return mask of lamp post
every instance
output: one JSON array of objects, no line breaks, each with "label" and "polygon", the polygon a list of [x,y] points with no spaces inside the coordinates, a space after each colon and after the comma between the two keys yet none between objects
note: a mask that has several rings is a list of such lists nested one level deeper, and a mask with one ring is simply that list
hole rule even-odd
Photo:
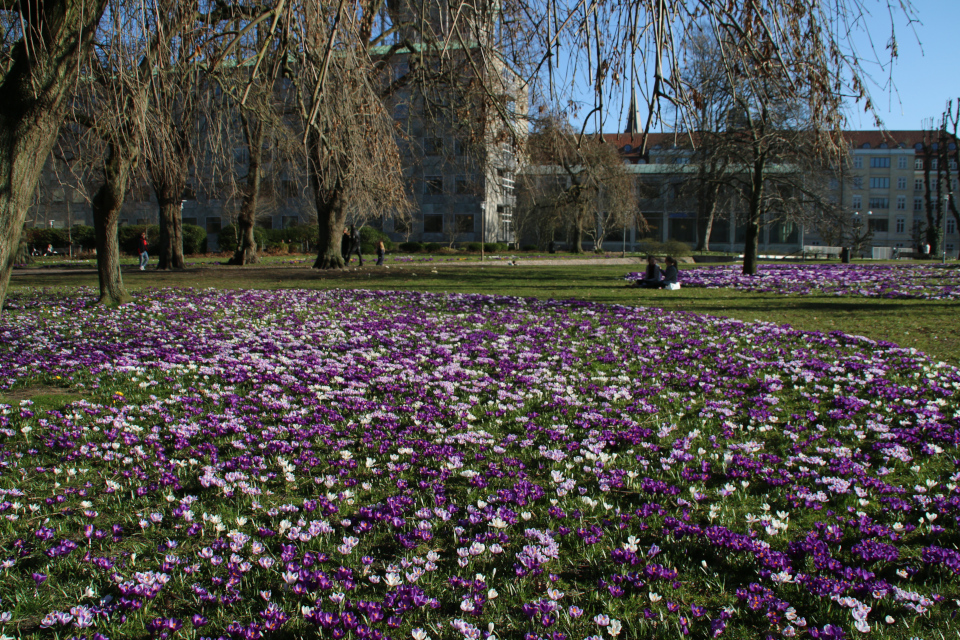
[{"label": "lamp post", "polygon": [[941,215],[942,217],[942,234],[941,238],[942,260],[942,265],[945,265],[946,251],[946,231],[947,209],[949,202],[949,195],[944,193],[943,197],[944,203]]}]

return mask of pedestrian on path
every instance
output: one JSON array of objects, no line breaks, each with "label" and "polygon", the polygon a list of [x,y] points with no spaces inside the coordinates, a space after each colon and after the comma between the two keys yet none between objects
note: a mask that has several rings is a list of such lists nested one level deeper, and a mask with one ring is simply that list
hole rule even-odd
[{"label": "pedestrian on path", "polygon": [[142,232],[138,241],[138,251],[140,259],[139,267],[141,271],[144,271],[148,263],[149,258],[148,253],[148,245],[146,233]]}]

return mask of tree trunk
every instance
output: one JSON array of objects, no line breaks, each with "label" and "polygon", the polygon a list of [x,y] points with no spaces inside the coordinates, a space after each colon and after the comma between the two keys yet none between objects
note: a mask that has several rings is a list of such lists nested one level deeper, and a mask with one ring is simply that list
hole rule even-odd
[{"label": "tree trunk", "polygon": [[160,160],[155,159],[149,163],[151,178],[159,207],[159,234],[158,269],[162,270],[175,269],[179,270],[184,268],[181,208],[182,199],[186,186],[186,181],[188,156],[183,145],[177,145]]},{"label": "tree trunk", "polygon": [[255,264],[258,259],[254,230],[261,186],[262,165],[261,161],[263,141],[263,125],[259,122],[252,122],[242,110],[240,115],[248,150],[249,160],[246,187],[237,221],[239,237],[237,248],[233,257],[229,260],[228,264],[236,265]]},{"label": "tree trunk", "polygon": [[709,251],[710,236],[712,232],[712,227],[714,222],[717,205],[718,187],[713,187],[702,190],[706,200],[698,205],[698,241],[696,251]]},{"label": "tree trunk", "polygon": [[765,157],[761,154],[755,159],[752,172],[748,219],[745,242],[742,274],[753,276],[757,274],[758,253],[760,230],[760,224],[762,216],[762,207],[765,161]]},{"label": "tree trunk", "polygon": [[184,191],[168,185],[162,189],[156,188],[159,202],[159,236],[158,269],[184,269],[182,233],[181,202],[180,196]]},{"label": "tree trunk", "polygon": [[339,177],[332,177],[333,185],[328,185],[324,183],[322,155],[324,152],[319,135],[315,130],[311,130],[308,141],[308,170],[316,204],[318,224],[318,255],[313,267],[317,269],[343,269],[346,264],[342,251],[343,231],[346,225],[346,210],[342,198],[342,183]]},{"label": "tree trunk", "polygon": [[43,166],[56,140],[64,116],[66,97],[74,89],[79,67],[78,60],[88,49],[106,5],[105,0],[50,0],[43,2],[24,0],[17,5],[28,35],[15,44],[5,66],[8,70],[0,82],[0,179],[0,309],[3,304],[27,212],[37,188]]},{"label": "tree trunk", "polygon": [[99,302],[103,304],[119,304],[129,301],[130,297],[123,285],[120,267],[120,258],[117,231],[120,210],[123,203],[130,175],[136,163],[136,152],[128,148],[121,152],[115,143],[110,143],[104,168],[105,180],[92,198],[92,208],[97,254],[97,262],[100,292]]}]

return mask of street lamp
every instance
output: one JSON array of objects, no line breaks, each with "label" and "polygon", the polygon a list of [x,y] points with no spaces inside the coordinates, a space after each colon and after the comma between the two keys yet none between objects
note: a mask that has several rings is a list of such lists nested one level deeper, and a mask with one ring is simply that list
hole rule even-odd
[{"label": "street lamp", "polygon": [[941,213],[942,221],[941,250],[942,248],[942,265],[945,265],[946,251],[946,231],[947,209],[949,201],[949,194],[944,194],[943,197],[944,203],[943,208]]}]

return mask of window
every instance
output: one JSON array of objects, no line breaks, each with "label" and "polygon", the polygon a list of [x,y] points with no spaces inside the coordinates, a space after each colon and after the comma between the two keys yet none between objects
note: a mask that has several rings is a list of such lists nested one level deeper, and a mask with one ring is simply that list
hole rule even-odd
[{"label": "window", "polygon": [[243,165],[247,165],[249,162],[249,152],[248,147],[245,146],[241,147],[236,147],[234,150],[234,157],[237,164]]},{"label": "window", "polygon": [[868,219],[868,227],[871,232],[878,233],[888,233],[888,220],[884,219]]},{"label": "window", "polygon": [[411,230],[410,220],[406,218],[394,218],[394,232],[399,233],[405,234],[410,232]]},{"label": "window", "polygon": [[898,217],[896,220],[896,233],[905,233],[905,223],[906,221],[904,217]]},{"label": "window", "polygon": [[889,198],[877,197],[875,198],[869,198],[869,209],[889,209]]},{"label": "window", "polygon": [[456,229],[457,233],[474,233],[474,216],[471,214],[466,214],[464,215],[457,215],[455,219],[456,223]]},{"label": "window", "polygon": [[852,207],[855,209],[860,209],[862,206],[862,199],[860,195],[854,195],[852,198]]},{"label": "window", "polygon": [[855,156],[853,160],[853,164],[854,168],[858,169],[862,168],[863,164],[862,160],[863,160],[861,156]]},{"label": "window", "polygon": [[292,228],[298,226],[299,222],[298,216],[281,216],[281,229],[285,229]]},{"label": "window", "polygon": [[952,159],[949,162],[949,168],[954,171],[958,169],[957,160],[953,159]]},{"label": "window", "polygon": [[474,193],[473,182],[465,176],[457,176],[455,180],[455,185],[456,194],[461,195],[469,195]]},{"label": "window", "polygon": [[899,177],[897,180],[897,189],[900,190],[906,190],[907,188],[907,178],[905,177]]},{"label": "window", "polygon": [[953,218],[948,218],[946,221],[946,234],[952,234],[956,233],[956,220]]},{"label": "window", "polygon": [[870,168],[890,168],[890,157],[874,157],[870,159]]},{"label": "window", "polygon": [[937,170],[938,168],[938,159],[933,157],[930,161],[930,166],[931,170]]},{"label": "window", "polygon": [[914,211],[922,211],[923,209],[923,199],[915,196],[914,201],[914,208],[913,206]]},{"label": "window", "polygon": [[852,180],[852,189],[863,189],[863,180],[861,176],[855,176]]},{"label": "window", "polygon": [[283,198],[296,198],[298,195],[298,191],[296,181],[286,179],[281,181],[281,194]]},{"label": "window", "polygon": [[440,156],[443,152],[443,139],[438,137],[432,138],[424,138],[424,154],[427,156]]},{"label": "window", "polygon": [[454,144],[455,148],[455,156],[462,156],[467,155],[466,150],[466,144],[462,139],[456,139]]},{"label": "window", "polygon": [[208,234],[218,234],[221,229],[221,219],[218,215],[213,217],[206,217],[206,230]]},{"label": "window", "polygon": [[924,189],[924,183],[923,179],[915,179],[914,186],[914,191],[918,192],[922,192]]},{"label": "window", "polygon": [[197,198],[195,189],[193,185],[187,184],[185,187],[181,197],[182,200],[196,200]]},{"label": "window", "polygon": [[870,189],[889,189],[890,183],[890,179],[886,177],[875,177],[870,179]]},{"label": "window", "polygon": [[899,210],[906,210],[906,196],[897,196],[896,207]]},{"label": "window", "polygon": [[923,159],[921,158],[916,158],[915,161],[914,166],[915,170],[922,170],[923,168]]},{"label": "window", "polygon": [[898,158],[898,169],[907,169],[908,167],[908,160],[907,156],[901,156],[899,157]]},{"label": "window", "polygon": [[424,233],[442,233],[443,229],[443,216],[441,215],[432,214],[432,215],[424,215]]},{"label": "window", "polygon": [[424,176],[424,189],[423,194],[428,196],[443,195],[443,176]]}]

